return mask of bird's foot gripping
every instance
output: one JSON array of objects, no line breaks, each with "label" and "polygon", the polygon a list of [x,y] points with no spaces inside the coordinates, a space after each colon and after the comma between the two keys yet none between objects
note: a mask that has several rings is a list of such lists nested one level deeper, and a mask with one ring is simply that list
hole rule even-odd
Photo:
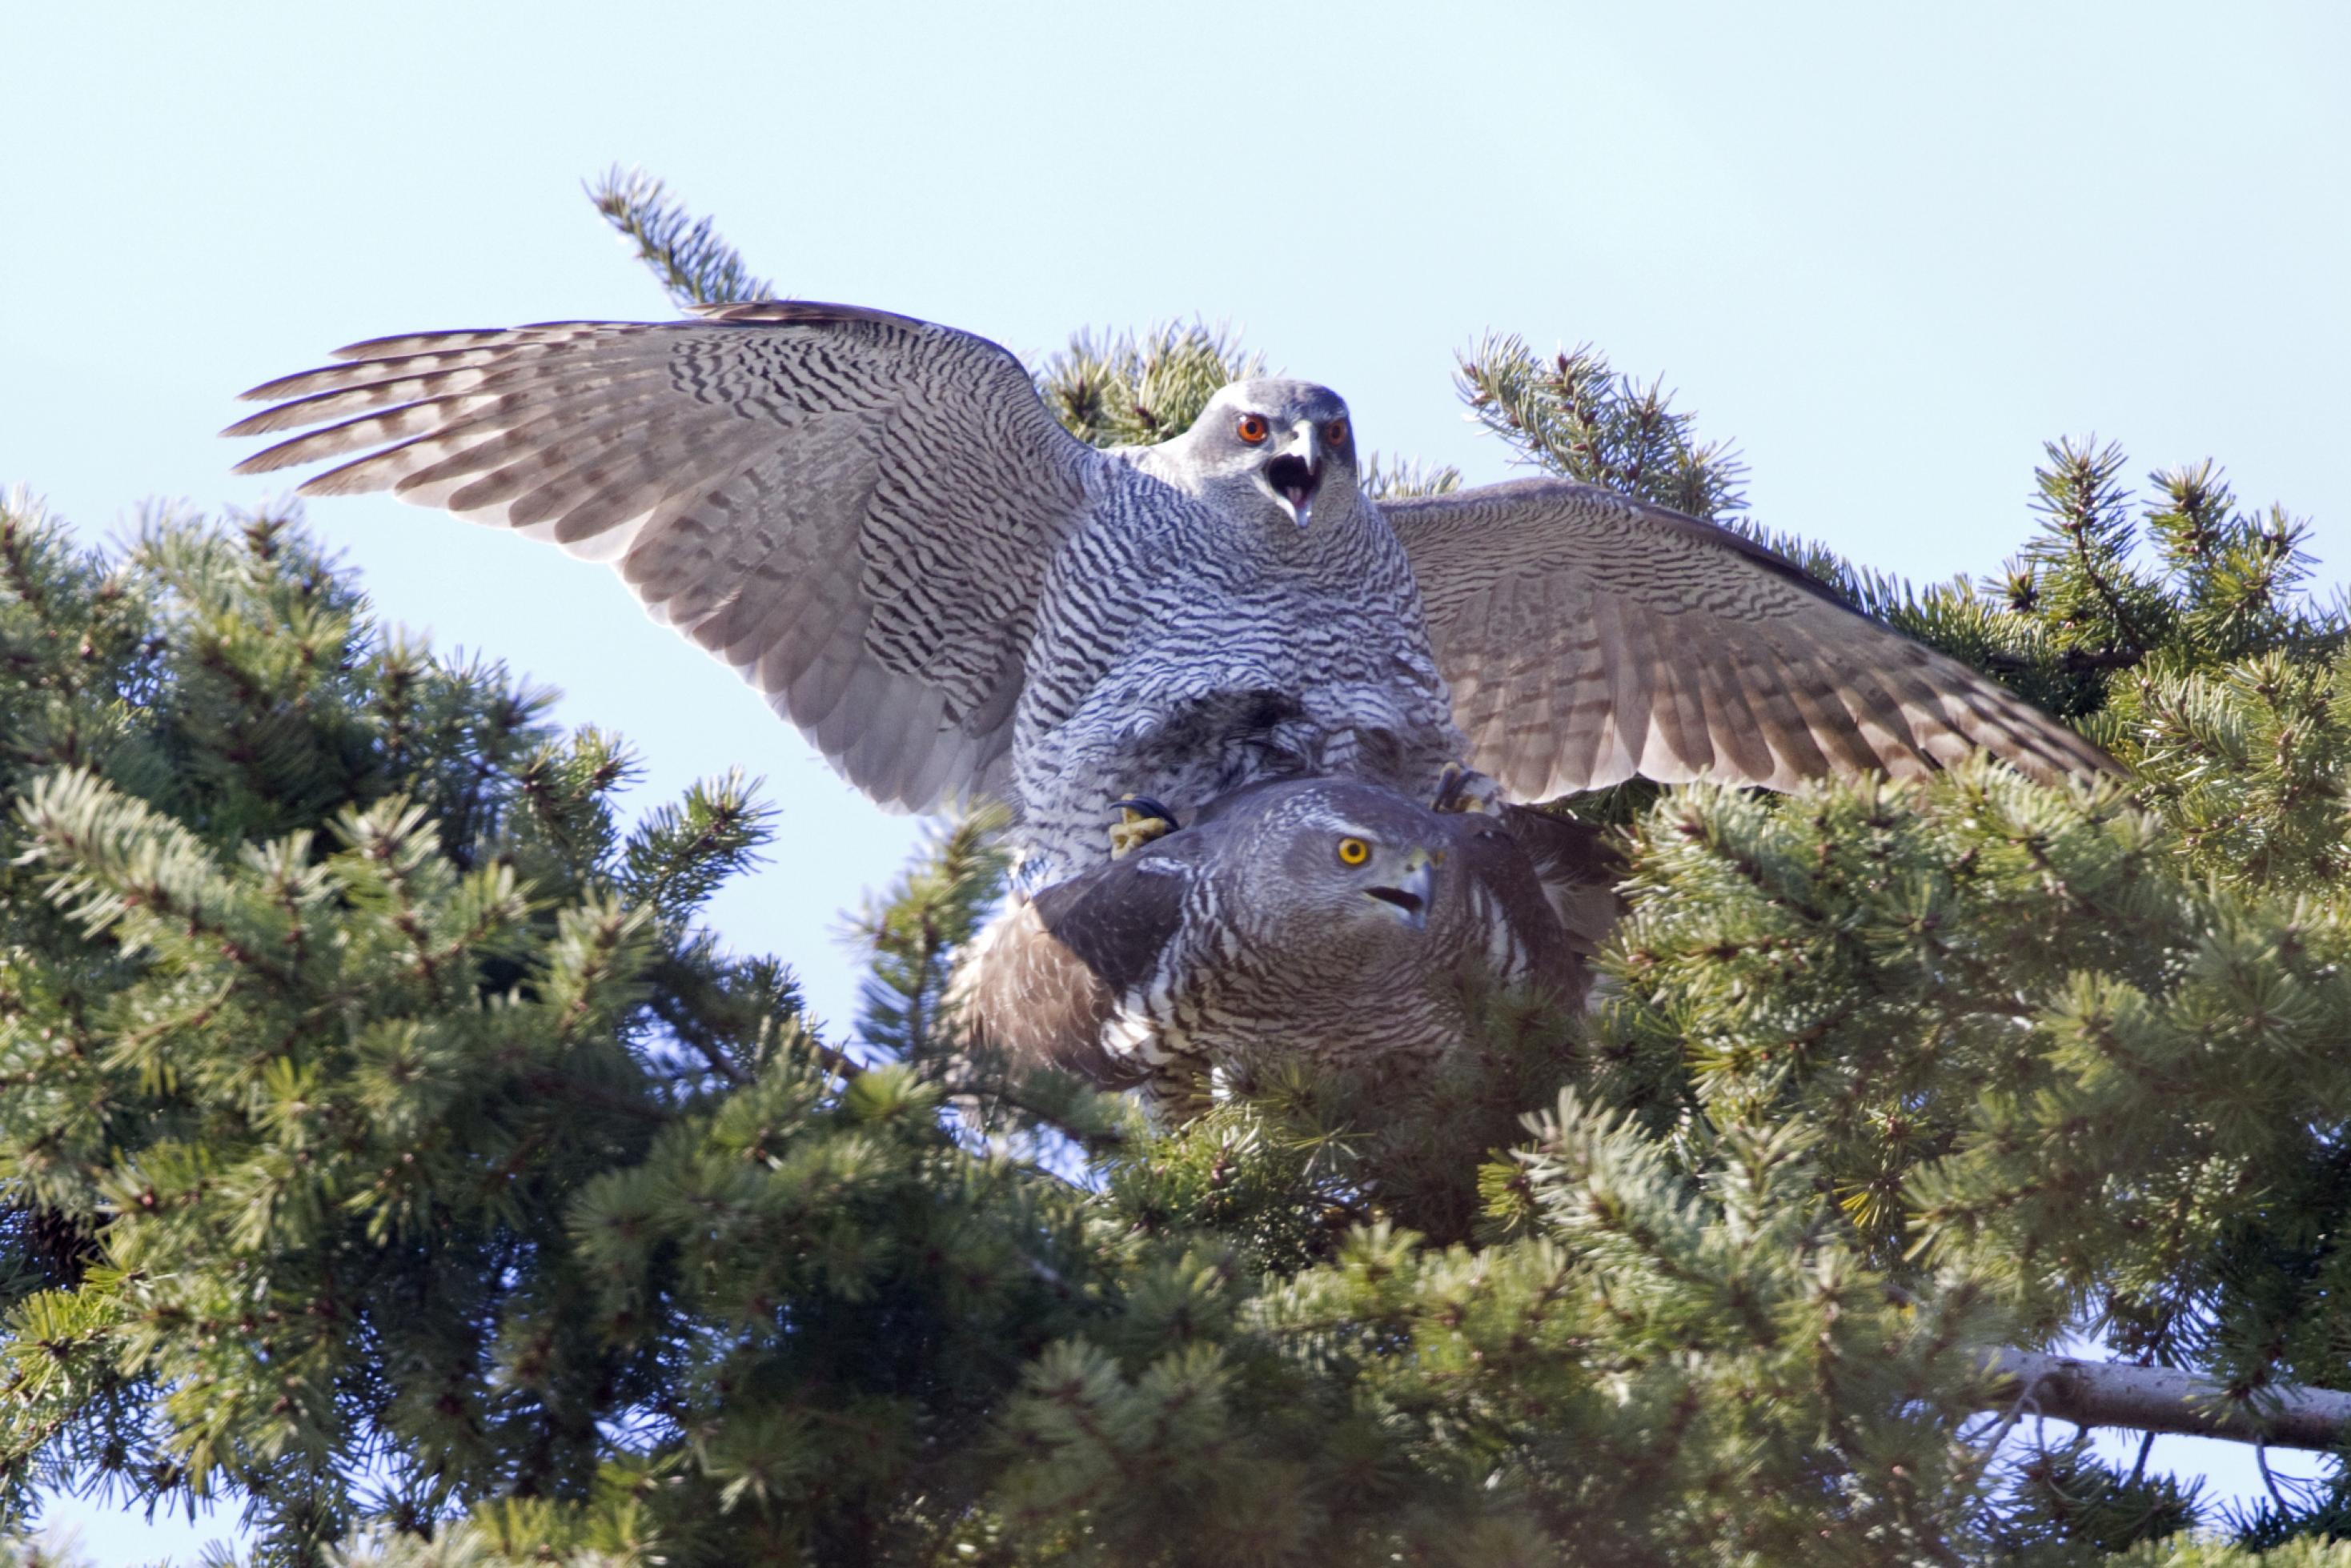
[{"label": "bird's foot gripping", "polygon": [[1492,778],[1457,762],[1447,762],[1441,770],[1432,806],[1438,812],[1496,813],[1502,803],[1500,785]]},{"label": "bird's foot gripping", "polygon": [[1121,817],[1109,830],[1113,859],[1119,859],[1176,830],[1181,825],[1169,809],[1151,798],[1136,796],[1113,802]]}]

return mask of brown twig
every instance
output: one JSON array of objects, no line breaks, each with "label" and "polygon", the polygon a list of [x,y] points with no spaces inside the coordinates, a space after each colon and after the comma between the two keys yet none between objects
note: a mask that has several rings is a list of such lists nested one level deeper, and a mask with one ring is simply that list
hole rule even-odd
[{"label": "brown twig", "polygon": [[2041,1415],[2083,1427],[2109,1427],[2308,1449],[2335,1449],[2351,1431],[2351,1392],[2289,1385],[2272,1386],[2254,1398],[2234,1395],[2225,1385],[2185,1370],[2085,1361],[2006,1346],[1987,1352],[1986,1366],[2000,1376],[1987,1396],[2006,1407],[2021,1383]]}]

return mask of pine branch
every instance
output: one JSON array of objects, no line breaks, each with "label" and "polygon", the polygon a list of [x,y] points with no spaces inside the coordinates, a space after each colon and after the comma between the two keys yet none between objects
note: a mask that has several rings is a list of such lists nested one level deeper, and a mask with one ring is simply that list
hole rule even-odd
[{"label": "pine branch", "polygon": [[1121,333],[1099,339],[1082,332],[1074,336],[1066,350],[1049,358],[1034,377],[1040,395],[1061,423],[1081,440],[1097,446],[1155,444],[1172,439],[1186,430],[1216,391],[1228,382],[1265,374],[1264,356],[1245,351],[1229,330],[1196,322],[1183,325],[1161,324],[1142,334]]},{"label": "pine branch", "polygon": [[886,897],[873,904],[849,928],[872,956],[872,971],[862,990],[859,1034],[864,1041],[905,1061],[937,1061],[954,1045],[941,1027],[956,959],[1001,895],[1006,859],[995,841],[1005,821],[1000,809],[984,808],[942,828],[923,862],[909,869]]},{"label": "pine branch", "polygon": [[2158,588],[2133,568],[2128,558],[2136,535],[2128,511],[2129,491],[2118,477],[2126,460],[2118,445],[2069,441],[2044,443],[2045,465],[2036,470],[2035,510],[2042,517],[2042,534],[2025,548],[2022,569],[2011,569],[2011,591],[2030,598],[2044,595],[2069,634],[2067,646],[2137,663],[2169,636],[2170,607]]},{"label": "pine branch", "polygon": [[1474,351],[1460,356],[1456,379],[1458,393],[1479,422],[1538,467],[1706,519],[1722,522],[1746,509],[1744,460],[1725,442],[1699,442],[1691,413],[1676,411],[1661,380],[1646,384],[1614,371],[1606,357],[1587,344],[1539,360],[1522,338],[1489,336]]},{"label": "pine branch", "polygon": [[1380,453],[1372,453],[1363,473],[1362,489],[1376,501],[1399,500],[1447,494],[1459,488],[1464,479],[1461,471],[1452,465],[1427,465],[1413,458],[1384,458]]},{"label": "pine branch", "polygon": [[775,298],[776,290],[770,280],[752,275],[735,248],[716,232],[711,217],[696,218],[667,191],[664,183],[641,169],[624,170],[615,165],[588,188],[590,199],[608,223],[636,247],[637,254],[675,303],[685,308]]},{"label": "pine branch", "polygon": [[2278,1385],[2250,1397],[2218,1382],[2181,1369],[2093,1362],[2003,1346],[1988,1354],[1986,1365],[2002,1380],[1990,1389],[1986,1408],[2006,1409],[2021,1401],[2025,1411],[2087,1427],[2107,1427],[2299,1448],[2332,1450],[2351,1435],[2351,1393]]}]

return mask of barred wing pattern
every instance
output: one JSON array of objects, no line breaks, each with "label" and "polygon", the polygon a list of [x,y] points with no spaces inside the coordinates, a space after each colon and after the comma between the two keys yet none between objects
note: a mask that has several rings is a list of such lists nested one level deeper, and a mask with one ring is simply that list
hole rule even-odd
[{"label": "barred wing pattern", "polygon": [[377,339],[337,351],[343,363],[266,383],[244,395],[277,403],[225,433],[243,436],[337,422],[256,455],[237,471],[256,472],[365,453],[299,486],[308,496],[379,491],[555,543],[575,556],[612,563],[649,611],[738,669],[857,786],[886,804],[926,810],[958,794],[1005,793],[1016,702],[1048,559],[1086,507],[1086,465],[1103,461],[1054,423],[1017,360],[987,340],[885,312],[804,301],[718,307],[696,320],[668,323],[575,322]]},{"label": "barred wing pattern", "polygon": [[1788,789],[1808,779],[1882,769],[1898,779],[1930,771],[1979,747],[2043,779],[2109,771],[2113,763],[2069,728],[1967,667],[1854,612],[1791,562],[1727,529],[1576,482],[1538,478],[1384,504],[1382,509],[1409,555],[1471,766],[1494,777],[1512,799],[1535,801],[1638,776],[1671,782],[1702,779]]}]

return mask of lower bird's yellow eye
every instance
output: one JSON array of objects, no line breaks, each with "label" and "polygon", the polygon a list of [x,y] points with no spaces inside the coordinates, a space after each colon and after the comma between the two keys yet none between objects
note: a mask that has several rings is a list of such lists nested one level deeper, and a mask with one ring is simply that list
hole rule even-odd
[{"label": "lower bird's yellow eye", "polygon": [[1268,422],[1261,416],[1255,414],[1244,414],[1238,420],[1236,429],[1240,440],[1251,444],[1259,444],[1266,440],[1270,433]]},{"label": "lower bird's yellow eye", "polygon": [[1349,436],[1349,424],[1345,419],[1331,421],[1323,429],[1324,441],[1333,448],[1344,445]]},{"label": "lower bird's yellow eye", "polygon": [[1337,855],[1343,864],[1352,867],[1362,866],[1371,858],[1371,845],[1363,839],[1350,836],[1340,839],[1337,848]]}]

